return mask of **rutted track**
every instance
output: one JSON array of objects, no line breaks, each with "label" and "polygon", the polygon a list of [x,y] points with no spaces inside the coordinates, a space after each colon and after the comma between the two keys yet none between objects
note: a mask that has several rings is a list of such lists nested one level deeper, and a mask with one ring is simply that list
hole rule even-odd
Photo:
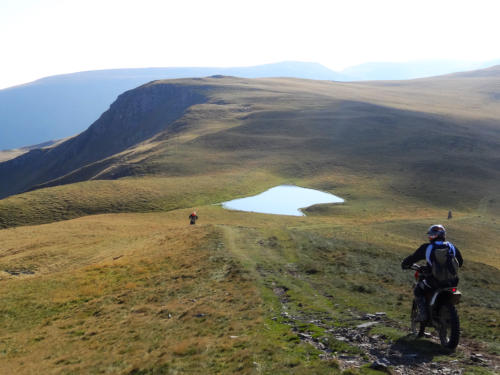
[{"label": "rutted track", "polygon": [[[297,284],[307,283],[308,269],[302,271],[282,265],[286,258],[286,249],[284,243],[294,246],[289,238],[279,239],[273,236],[265,239],[258,230],[241,226],[221,225],[225,246],[254,276],[259,283],[273,292],[280,304],[279,309],[271,308],[273,321],[288,325],[301,342],[310,344],[320,351],[319,357],[327,361],[336,361],[341,369],[356,368],[367,366],[387,373],[405,375],[443,374],[458,375],[475,373],[484,369],[485,373],[500,373],[500,358],[494,354],[489,353],[485,345],[462,337],[457,350],[453,352],[441,347],[438,336],[426,332],[425,338],[419,339],[409,333],[409,325],[389,318],[385,312],[371,314],[348,307],[329,313],[320,313],[306,303],[294,292],[276,280],[282,280],[286,283]],[[313,285],[309,284],[315,294],[322,294]],[[334,303],[335,296],[325,295]]]},{"label": "rutted track", "polygon": [[[500,372],[500,363],[499,358],[482,352],[482,348],[477,344],[467,341],[459,345],[456,354],[441,348],[438,343],[439,338],[426,332],[426,339],[429,346],[435,348],[435,354],[442,355],[449,355],[450,361],[433,362],[433,356],[415,349],[410,343],[417,339],[409,333],[402,339],[393,341],[383,335],[369,333],[373,327],[379,324],[403,331],[408,331],[407,327],[403,327],[398,323],[386,317],[384,312],[373,314],[365,314],[360,317],[367,322],[347,327],[337,327],[332,320],[331,324],[325,324],[325,319],[319,320],[313,318],[305,312],[301,315],[292,315],[288,313],[286,289],[277,286],[273,290],[282,303],[282,310],[281,315],[283,322],[291,326],[292,331],[297,332],[300,339],[312,345],[324,353],[320,356],[325,359],[336,359],[343,369],[368,365],[372,368],[392,374],[411,375],[443,374],[460,375],[464,373],[467,366],[481,366],[495,373]],[[334,336],[336,340],[341,341],[358,348],[363,352],[359,355],[336,353],[329,349],[327,337],[314,337],[313,332],[299,332],[298,326],[305,323],[312,324]],[[354,320],[359,322],[360,314],[351,311]]]}]

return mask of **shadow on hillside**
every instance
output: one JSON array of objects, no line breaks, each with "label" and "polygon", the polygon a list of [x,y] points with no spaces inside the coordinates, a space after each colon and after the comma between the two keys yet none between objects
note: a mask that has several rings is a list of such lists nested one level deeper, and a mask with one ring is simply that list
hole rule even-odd
[{"label": "shadow on hillside", "polygon": [[[386,359],[390,361],[391,365],[411,365],[409,364],[420,365],[433,362],[435,356],[449,355],[453,353],[451,350],[444,348],[437,343],[425,338],[416,338],[413,334],[408,334],[395,341],[390,347],[389,353],[393,353]],[[375,347],[370,350],[371,354],[379,358],[384,358],[387,354],[387,350],[381,350]]]}]

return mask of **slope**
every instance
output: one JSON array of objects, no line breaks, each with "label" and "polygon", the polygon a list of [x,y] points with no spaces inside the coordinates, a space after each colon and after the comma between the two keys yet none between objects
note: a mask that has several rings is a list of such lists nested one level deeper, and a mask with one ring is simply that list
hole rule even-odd
[{"label": "slope", "polygon": [[[340,374],[345,368],[355,368],[344,374],[378,374],[367,369],[374,360],[382,361],[395,372],[418,374],[452,370],[470,374],[492,374],[499,365],[499,258],[491,259],[491,246],[499,239],[498,227],[474,216],[463,217],[448,224],[449,234],[467,257],[460,286],[465,298],[459,308],[462,326],[462,342],[455,354],[438,348],[436,337],[417,339],[408,334],[411,287],[411,275],[400,270],[399,261],[418,245],[429,221],[439,221],[439,216],[405,218],[404,214],[396,217],[379,216],[360,222],[359,217],[312,214],[304,218],[234,212],[211,206],[199,207],[200,219],[196,227],[188,224],[188,210],[176,210],[165,213],[98,215],[46,225],[0,230],[0,293],[3,302],[0,317],[0,372],[33,373],[90,373],[109,372],[119,374],[152,373],[235,374]],[[473,224],[477,226],[474,237],[466,234]],[[483,238],[478,247],[477,236]]]},{"label": "slope", "polygon": [[3,184],[1,194],[6,195],[22,191],[37,184],[59,177],[81,167],[122,151],[131,146],[151,137],[181,116],[184,110],[190,106],[205,100],[201,93],[196,92],[195,88],[186,88],[173,84],[163,86],[157,85],[142,87],[137,91],[124,93],[119,98],[91,127],[81,134],[68,140],[57,146],[47,149],[35,149],[15,159],[1,164],[1,174],[8,176],[9,184]]},{"label": "slope", "polygon": [[[129,176],[192,177],[224,173],[244,174],[249,170],[256,170],[282,181],[329,176],[357,176],[352,180],[370,178],[377,184],[383,184],[387,190],[444,207],[460,209],[475,209],[480,206],[487,210],[498,210],[499,149],[500,131],[497,120],[500,110],[494,95],[498,90],[499,77],[458,78],[450,77],[402,82],[338,83],[288,79],[268,79],[250,80],[227,77],[214,77],[202,79],[167,81],[157,81],[126,93],[86,132],[46,152],[35,151],[0,164],[0,180],[9,182],[0,185],[1,197],[35,187],[45,187],[98,179],[115,179]],[[14,201],[3,202],[4,207]]]},{"label": "slope", "polygon": [[[201,102],[183,109],[176,118],[158,128],[151,122],[154,135],[95,162],[83,166],[44,184],[52,185],[0,200],[0,227],[0,239],[0,295],[4,303],[0,312],[0,372],[152,374],[156,373],[373,374],[381,373],[368,367],[375,361],[383,362],[383,372],[493,374],[499,370],[499,302],[498,157],[498,105],[490,98],[498,82],[494,77],[480,82],[476,78],[345,84],[285,79],[250,80],[215,76],[208,79],[154,82],[128,94],[137,95],[143,90],[166,90],[176,85],[202,94]],[[456,354],[441,350],[435,336],[417,340],[408,333],[412,276],[400,270],[400,260],[424,241],[426,228],[432,223],[443,222],[450,207],[455,217],[446,223],[450,238],[466,257],[460,287],[464,295],[460,310],[462,339]],[[282,182],[333,192],[347,200],[344,205],[320,205],[307,208],[307,217],[288,217],[227,211],[213,204],[227,199],[255,193]],[[122,123],[103,122],[101,129],[121,139],[130,133],[117,131]],[[201,218],[196,226],[189,226],[187,217],[193,205]],[[153,213],[85,215],[129,211],[161,211]],[[33,226],[26,225],[72,218],[86,215],[78,219]],[[92,156],[93,141],[80,149]],[[68,157],[63,147],[53,155]],[[0,181],[9,181],[8,173]]]},{"label": "slope", "polygon": [[0,141],[0,150],[18,148],[75,135],[86,129],[114,100],[121,93],[153,80],[209,76],[219,74],[250,78],[279,77],[290,77],[323,80],[348,81],[357,80],[398,80],[432,76],[496,65],[499,61],[492,61],[480,63],[471,63],[443,61],[428,61],[408,63],[371,63],[349,68],[340,73],[332,71],[320,64],[290,61],[249,67],[217,68],[164,68],[118,69],[83,72],[47,77],[27,84],[0,90],[0,117],[3,126]]},{"label": "slope", "polygon": [[273,64],[245,67],[224,68],[220,67],[206,68],[205,67],[122,69],[104,70],[83,72],[48,77],[23,85],[0,90],[0,118],[2,122],[2,135],[0,139],[0,150],[17,148],[75,135],[83,131],[105,111],[119,94],[154,80],[209,76],[219,74],[240,76],[249,78],[264,77],[290,77],[333,80],[340,79],[341,75],[332,71],[317,63],[283,62]]}]

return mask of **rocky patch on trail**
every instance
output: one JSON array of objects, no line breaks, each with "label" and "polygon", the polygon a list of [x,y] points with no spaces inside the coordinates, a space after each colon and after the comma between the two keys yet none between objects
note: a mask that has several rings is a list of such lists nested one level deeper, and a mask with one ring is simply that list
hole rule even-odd
[{"label": "rocky patch on trail", "polygon": [[6,269],[3,271],[13,276],[28,275],[32,275],[36,273],[32,270],[22,268],[24,269]]},{"label": "rocky patch on trail", "polygon": [[[289,313],[287,288],[274,286],[273,291],[280,298],[282,309],[280,321],[289,325],[301,341],[309,343],[321,352],[320,357],[326,360],[336,360],[342,369],[369,365],[370,368],[391,374],[408,375],[427,375],[431,374],[444,375],[462,375],[468,366],[479,366],[498,374],[500,370],[500,361],[498,357],[490,354],[480,352],[478,346],[463,340],[456,352],[452,352],[439,346],[439,338],[426,332],[425,339],[418,339],[409,333],[396,341],[383,334],[370,333],[372,329],[378,325],[388,327],[408,333],[408,328],[388,318],[384,312],[380,312],[373,314],[359,314],[350,312],[353,317],[351,326],[339,327],[337,322],[332,319],[314,319],[311,315],[304,311],[294,314]],[[300,328],[311,324],[321,329],[325,335],[319,335],[315,332]],[[335,350],[339,342],[345,344],[355,350]],[[434,356],[440,356],[439,362],[433,362]],[[449,356],[449,360],[443,360],[441,356]],[[336,341],[336,345],[332,345],[331,340]]]}]

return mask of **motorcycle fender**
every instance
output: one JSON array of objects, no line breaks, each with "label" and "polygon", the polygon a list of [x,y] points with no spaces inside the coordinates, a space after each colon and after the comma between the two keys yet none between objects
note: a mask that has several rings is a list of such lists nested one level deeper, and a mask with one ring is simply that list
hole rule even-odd
[{"label": "motorcycle fender", "polygon": [[[458,304],[460,302],[461,296],[461,292],[457,291],[452,293],[448,293],[449,297],[449,302],[454,305]],[[430,302],[430,306],[432,307],[434,306],[439,295],[444,291],[440,290],[439,290],[434,293],[432,298]]]},{"label": "motorcycle fender", "polygon": [[450,302],[455,305],[459,303],[461,298],[461,292],[457,291],[450,296]]}]

